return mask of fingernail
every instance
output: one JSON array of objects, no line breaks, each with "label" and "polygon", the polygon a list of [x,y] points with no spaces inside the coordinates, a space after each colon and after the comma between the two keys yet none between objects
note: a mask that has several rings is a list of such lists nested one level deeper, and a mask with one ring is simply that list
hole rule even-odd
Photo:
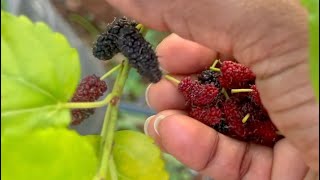
[{"label": "fingernail", "polygon": [[154,124],[154,129],[156,133],[160,136],[159,132],[158,127],[160,123],[166,116],[162,115],[160,115],[156,117]]},{"label": "fingernail", "polygon": [[155,115],[148,117],[145,122],[144,125],[144,133],[148,136],[149,136],[148,131],[148,127],[151,120]]},{"label": "fingernail", "polygon": [[148,107],[152,108],[151,107],[149,103],[148,96],[149,90],[152,84],[149,84],[147,88],[146,87],[145,95],[145,99],[146,103],[148,106]]}]

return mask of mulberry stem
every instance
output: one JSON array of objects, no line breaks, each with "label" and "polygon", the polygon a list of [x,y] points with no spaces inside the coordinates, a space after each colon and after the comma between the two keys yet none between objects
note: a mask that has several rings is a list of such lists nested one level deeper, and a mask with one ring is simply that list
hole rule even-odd
[{"label": "mulberry stem", "polygon": [[179,80],[169,75],[165,75],[165,78],[170,81],[174,82],[174,83],[178,84],[181,82]]},{"label": "mulberry stem", "polygon": [[119,99],[122,95],[123,89],[129,73],[130,67],[128,63],[128,60],[125,60],[122,64],[120,71],[117,77],[112,91],[113,97],[110,102],[106,112],[102,129],[101,133],[102,139],[101,137],[100,162],[101,163],[99,167],[97,177],[96,175],[95,179],[106,179],[109,169],[109,164],[110,160],[113,141],[115,129],[116,127],[116,123],[118,116]]},{"label": "mulberry stem", "polygon": [[246,113],[246,116],[242,119],[242,123],[246,123],[250,116],[249,112],[247,115]]},{"label": "mulberry stem", "polygon": [[254,90],[252,89],[231,89],[231,93],[238,93],[247,92],[251,92]]},{"label": "mulberry stem", "polygon": [[210,70],[211,68],[215,68],[215,67],[219,61],[220,60],[215,60],[211,67],[210,66]]},{"label": "mulberry stem", "polygon": [[82,109],[95,108],[102,107],[108,104],[113,97],[113,94],[109,94],[104,100],[95,102],[71,102],[62,104],[63,109],[64,108],[77,109]]},{"label": "mulberry stem", "polygon": [[114,161],[114,159],[112,155],[110,158],[109,166],[110,172],[110,176],[112,180],[118,180],[118,176],[116,168]]},{"label": "mulberry stem", "polygon": [[218,68],[212,67],[210,67],[210,70],[218,72],[222,71]]},{"label": "mulberry stem", "polygon": [[140,30],[138,31],[144,36],[147,34],[148,30],[148,28],[141,24],[139,24],[135,27]]},{"label": "mulberry stem", "polygon": [[224,88],[222,88],[221,92],[223,93],[226,98],[226,99],[230,99],[229,95],[228,94]]},{"label": "mulberry stem", "polygon": [[110,75],[119,69],[121,69],[119,68],[123,65],[121,64],[118,65],[114,67],[106,73],[99,79],[102,80],[103,80],[110,76]]}]

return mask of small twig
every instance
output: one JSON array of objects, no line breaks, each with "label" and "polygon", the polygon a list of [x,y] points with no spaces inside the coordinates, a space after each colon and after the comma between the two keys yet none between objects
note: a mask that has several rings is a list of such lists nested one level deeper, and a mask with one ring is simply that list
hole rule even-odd
[{"label": "small twig", "polygon": [[247,115],[246,113],[246,116],[242,119],[242,123],[246,123],[250,116],[249,112]]},{"label": "small twig", "polygon": [[118,175],[115,163],[114,164],[114,159],[112,155],[110,158],[109,164],[110,174],[110,176],[111,180],[118,180]]},{"label": "small twig", "polygon": [[179,80],[169,75],[165,75],[165,78],[168,80],[177,84],[181,83],[180,82]]},{"label": "small twig", "polygon": [[95,176],[105,180],[108,173],[109,167],[109,162],[111,154],[112,147],[115,129],[116,127],[116,123],[118,116],[119,97],[122,95],[124,86],[129,74],[130,67],[127,60],[125,60],[121,69],[117,77],[112,91],[113,97],[107,108],[107,111],[104,120],[104,122],[101,133],[102,139],[101,141],[100,160],[101,163],[99,167],[97,176]]},{"label": "small twig", "polygon": [[218,72],[222,71],[218,68],[214,68],[210,67],[210,70]]},{"label": "small twig", "polygon": [[101,101],[91,102],[71,102],[65,103],[61,105],[62,108],[77,109],[82,109],[95,108],[102,107],[108,104],[113,97],[113,94],[109,94],[105,99]]},{"label": "small twig", "polygon": [[148,28],[142,24],[139,24],[135,27],[140,30],[138,31],[144,36],[147,34],[148,30]]},{"label": "small twig", "polygon": [[251,92],[254,90],[252,89],[231,89],[231,93],[238,93],[247,92]]},{"label": "small twig", "polygon": [[226,98],[226,99],[230,99],[229,95],[228,94],[225,89],[226,88],[222,88],[221,92],[223,93]]},{"label": "small twig", "polygon": [[113,73],[116,71],[121,68],[122,64],[120,64],[114,67],[106,73],[99,79],[102,80],[103,80],[108,77]]},{"label": "small twig", "polygon": [[215,67],[219,61],[220,60],[215,60],[211,67],[209,68],[215,68]]}]

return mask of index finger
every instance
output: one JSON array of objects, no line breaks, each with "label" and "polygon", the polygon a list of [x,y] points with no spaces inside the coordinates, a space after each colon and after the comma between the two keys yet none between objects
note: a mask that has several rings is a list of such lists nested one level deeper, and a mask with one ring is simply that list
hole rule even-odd
[{"label": "index finger", "polygon": [[205,69],[209,68],[216,58],[218,53],[198,44],[188,40],[182,38],[174,34],[172,34],[167,37],[158,45],[157,50],[157,54],[161,68],[169,73],[174,74],[189,74],[196,73]]}]

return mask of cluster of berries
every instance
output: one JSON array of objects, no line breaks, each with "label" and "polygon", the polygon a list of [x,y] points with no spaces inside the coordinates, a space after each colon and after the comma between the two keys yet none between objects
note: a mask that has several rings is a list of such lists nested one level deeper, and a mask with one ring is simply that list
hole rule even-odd
[{"label": "cluster of berries", "polygon": [[190,77],[186,77],[180,81],[178,88],[185,98],[189,115],[203,123],[213,128],[219,132],[242,141],[251,142],[272,147],[282,136],[278,134],[276,128],[271,121],[269,116],[262,104],[260,98],[259,93],[255,85],[255,74],[248,68],[238,63],[231,61],[227,61],[217,64],[217,60],[214,66],[198,75],[198,79],[194,80]]},{"label": "cluster of berries", "polygon": [[[93,75],[89,75],[82,79],[75,92],[72,99],[71,98],[71,102],[93,102],[97,100],[106,92],[107,88],[105,81],[100,80],[99,76]],[[74,125],[80,124],[80,123],[94,113],[94,109],[73,109],[71,113],[72,113],[72,119],[71,124]]]},{"label": "cluster of berries", "polygon": [[116,20],[110,24],[108,24],[106,29],[103,33],[99,35],[93,47],[93,55],[97,58],[101,60],[107,60],[111,59],[114,55],[120,52],[128,59],[129,63],[132,67],[136,68],[139,74],[143,77],[154,83],[160,81],[162,74],[159,68],[158,60],[156,55],[150,43],[146,41],[140,31],[136,28],[137,24],[133,21],[128,20],[127,18],[123,17]]}]

